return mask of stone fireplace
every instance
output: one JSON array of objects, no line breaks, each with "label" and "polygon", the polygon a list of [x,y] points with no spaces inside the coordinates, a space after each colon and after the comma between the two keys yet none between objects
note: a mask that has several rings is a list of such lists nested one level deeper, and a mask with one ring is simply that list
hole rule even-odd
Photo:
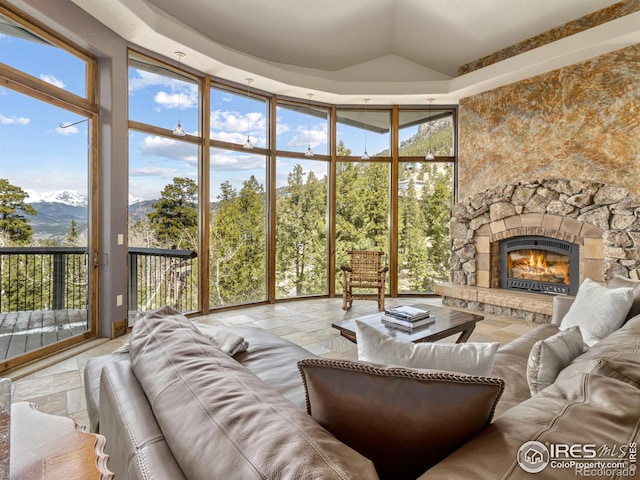
[{"label": "stone fireplace", "polygon": [[[451,265],[451,283],[436,285],[436,293],[442,295],[444,304],[544,323],[551,319],[553,294],[575,294],[577,286],[587,277],[600,282],[605,282],[617,274],[636,279],[640,278],[640,204],[625,188],[593,182],[561,179],[537,180],[494,188],[465,199],[454,205],[450,228],[452,246]],[[543,269],[543,273],[532,275],[533,267],[528,273],[522,257],[529,255],[527,261],[539,264],[535,250],[550,251],[546,244],[539,250],[530,244],[532,239],[538,239],[553,246],[553,250],[573,249],[569,256],[573,255],[573,268],[570,273],[574,286],[567,291],[561,285],[558,272]],[[530,243],[526,247],[527,255],[520,253],[516,255],[520,268],[513,283],[524,279],[528,274],[533,283],[521,282],[514,291],[503,277],[509,261],[501,258],[500,248],[515,251],[521,242]],[[559,257],[553,257],[551,262],[557,262]]]}]

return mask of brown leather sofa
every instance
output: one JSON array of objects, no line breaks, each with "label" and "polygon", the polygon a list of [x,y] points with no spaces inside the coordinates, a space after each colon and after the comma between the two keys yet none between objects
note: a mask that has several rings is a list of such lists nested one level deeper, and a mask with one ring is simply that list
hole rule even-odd
[{"label": "brown leather sofa", "polygon": [[[175,347],[170,359],[151,343],[135,346],[147,361],[145,365],[130,361],[128,355],[113,354],[91,359],[85,371],[85,387],[92,430],[98,429],[107,439],[106,452],[111,456],[108,465],[118,479],[190,479],[309,478],[378,479],[370,461],[326,433],[305,411],[305,392],[296,364],[299,359],[315,357],[302,348],[261,329],[239,326],[232,331],[248,340],[250,349],[233,357],[223,358],[196,339]],[[578,445],[571,450],[561,450],[560,458],[550,458],[540,478],[574,478],[575,463],[587,461],[595,447],[615,459],[624,450],[628,456],[640,434],[640,315],[577,358],[560,373],[555,383],[531,398],[526,378],[527,361],[532,344],[559,331],[557,325],[543,325],[501,348],[497,353],[493,374],[505,380],[506,388],[498,405],[492,424],[423,474],[420,479],[460,479],[531,478],[518,461],[519,451],[524,444],[535,441],[547,446]],[[253,411],[254,405],[225,404],[237,394],[218,373],[227,370],[240,377],[235,388],[253,392],[254,403],[267,407]],[[200,399],[224,405],[227,410],[222,418],[211,418],[205,404],[184,402],[184,392],[190,393],[200,391]],[[624,478],[629,471],[598,470],[594,468],[587,472],[593,478]],[[571,299],[560,299],[555,321],[559,322]],[[172,370],[179,363],[189,381],[178,382]],[[287,440],[294,432],[304,432],[301,441],[290,447]],[[206,370],[213,355],[217,371]],[[275,409],[287,422],[269,416]]]},{"label": "brown leather sofa", "polygon": [[[493,374],[506,380],[505,392],[498,405],[493,422],[471,440],[419,477],[420,480],[517,479],[541,478],[548,479],[565,479],[582,477],[615,479],[634,478],[638,475],[635,450],[640,438],[640,314],[628,320],[623,326],[581,354],[558,374],[555,383],[531,397],[526,375],[529,352],[536,341],[547,338],[558,332],[558,326],[574,297],[555,297],[553,323],[543,325],[497,350]],[[548,457],[537,464],[538,472],[528,472],[520,465],[527,450],[520,448],[530,442],[537,442],[547,449]]]}]

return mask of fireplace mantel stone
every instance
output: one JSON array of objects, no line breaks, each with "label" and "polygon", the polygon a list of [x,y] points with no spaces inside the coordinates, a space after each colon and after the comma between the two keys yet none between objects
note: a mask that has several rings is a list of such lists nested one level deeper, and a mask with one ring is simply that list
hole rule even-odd
[{"label": "fireplace mantel stone", "polygon": [[[498,263],[499,241],[512,237],[534,235],[545,236],[578,244],[580,255],[580,282],[587,277],[603,283],[617,275],[640,279],[640,204],[626,188],[593,182],[561,179],[548,180],[524,181],[517,184],[497,187],[464,199],[454,206],[450,226],[452,250],[451,259],[451,283],[436,285],[436,292],[443,296],[443,303],[492,313],[503,314],[545,323],[550,317],[550,307],[522,309],[522,301],[507,305],[512,291],[499,290]],[[532,293],[528,295],[547,297],[539,299],[540,306],[552,303],[549,295]],[[485,303],[488,298],[494,303]]]}]

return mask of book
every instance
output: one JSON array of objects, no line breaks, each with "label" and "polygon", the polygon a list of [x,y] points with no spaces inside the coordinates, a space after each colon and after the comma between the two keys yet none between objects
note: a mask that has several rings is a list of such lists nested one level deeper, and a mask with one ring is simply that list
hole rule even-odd
[{"label": "book", "polygon": [[391,321],[399,323],[406,323],[410,324],[419,321],[426,320],[435,318],[432,314],[421,315],[420,317],[404,318],[386,314],[387,313],[382,313],[381,318],[388,320],[386,321]]},{"label": "book", "polygon": [[419,308],[408,306],[400,306],[388,309],[385,309],[384,315],[396,318],[405,320],[414,321],[429,317],[431,313],[427,310],[424,310]]},{"label": "book", "polygon": [[433,316],[412,322],[399,320],[400,319],[387,320],[387,318],[394,318],[392,317],[382,317],[381,322],[386,326],[390,328],[395,328],[410,332],[421,327],[428,325],[436,321],[434,316]]}]

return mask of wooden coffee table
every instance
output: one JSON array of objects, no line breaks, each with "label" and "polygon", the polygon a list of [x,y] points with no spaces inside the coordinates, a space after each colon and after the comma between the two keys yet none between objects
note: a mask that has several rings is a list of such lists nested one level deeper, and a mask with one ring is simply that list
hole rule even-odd
[{"label": "wooden coffee table", "polygon": [[[415,329],[411,332],[385,326],[381,321],[382,312],[357,318],[357,320],[361,321],[392,337],[404,342],[432,342],[460,333],[455,343],[466,342],[475,328],[477,322],[483,320],[483,316],[447,308],[428,305],[416,305],[416,307],[428,310],[436,317],[435,322]],[[356,342],[355,323],[356,318],[331,324],[340,331],[340,335],[355,343]]]}]

